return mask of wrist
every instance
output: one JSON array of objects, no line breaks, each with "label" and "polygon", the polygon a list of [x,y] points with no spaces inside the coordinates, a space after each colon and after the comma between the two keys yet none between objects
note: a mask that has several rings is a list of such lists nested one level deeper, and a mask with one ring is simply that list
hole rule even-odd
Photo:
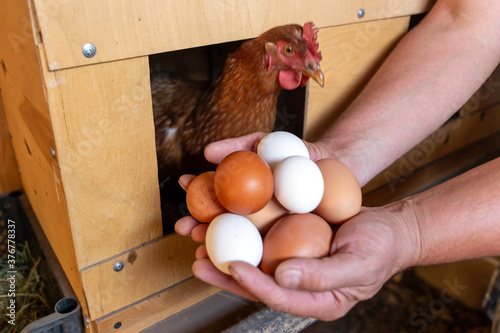
[{"label": "wrist", "polygon": [[416,211],[417,207],[411,198],[406,198],[386,206],[384,207],[396,215],[397,226],[396,231],[398,242],[394,252],[399,254],[395,263],[395,270],[394,274],[405,269],[419,265],[422,254],[422,239],[419,225],[418,214]]},{"label": "wrist", "polygon": [[365,150],[373,145],[362,139],[352,141],[345,139],[347,137],[337,137],[333,138],[323,138],[308,147],[311,155],[311,159],[316,160],[324,158],[331,158],[340,161],[348,166],[354,173],[361,187],[362,187],[372,179],[379,171],[374,163],[368,163],[367,161],[370,157],[369,152]]}]

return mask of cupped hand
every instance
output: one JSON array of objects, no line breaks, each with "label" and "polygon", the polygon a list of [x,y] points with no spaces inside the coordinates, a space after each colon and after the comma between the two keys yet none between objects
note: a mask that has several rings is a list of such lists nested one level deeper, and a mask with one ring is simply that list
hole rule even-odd
[{"label": "cupped hand", "polygon": [[244,262],[234,262],[229,267],[232,276],[224,274],[212,265],[202,244],[196,255],[197,260],[193,265],[193,271],[196,277],[210,284],[247,298],[263,302],[270,308],[300,316],[316,318],[322,320],[333,320],[344,316],[357,302],[373,297],[391,276],[401,270],[410,266],[415,253],[416,245],[407,234],[409,224],[398,211],[386,207],[373,209],[364,208],[362,212],[342,225],[337,231],[332,246],[330,256],[322,259],[291,259],[279,264],[274,278],[265,274],[259,269]]},{"label": "cupped hand", "polygon": [[[276,270],[275,277],[268,276],[259,269],[245,262],[233,262],[229,267],[231,276],[220,272],[209,260],[204,243],[200,246],[196,253],[196,260],[192,268],[196,277],[212,285],[247,298],[264,302],[270,308],[300,316],[313,317],[322,320],[334,320],[346,314],[357,302],[371,298],[393,274],[409,266],[418,251],[418,231],[412,218],[413,214],[407,212],[409,206],[401,202],[379,208],[363,208],[359,214],[343,224],[336,232],[329,256],[321,259],[290,259],[280,264]],[[226,155],[237,150],[255,150],[256,146],[265,133],[254,133],[241,138],[225,140],[208,145],[205,151],[206,158],[213,163],[219,163]],[[208,224],[200,224],[191,217],[185,217],[176,222],[175,229],[181,235],[191,236],[196,242],[204,242]],[[311,158],[321,159],[322,150],[309,143]],[[179,181],[186,190],[194,175],[183,175]]]}]

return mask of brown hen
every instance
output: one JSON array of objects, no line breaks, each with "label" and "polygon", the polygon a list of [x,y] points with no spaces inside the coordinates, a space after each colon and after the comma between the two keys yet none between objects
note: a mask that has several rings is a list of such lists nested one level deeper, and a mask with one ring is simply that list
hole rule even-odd
[{"label": "brown hen", "polygon": [[317,30],[312,23],[306,23],[303,28],[299,25],[288,25],[276,27],[267,31],[255,39],[247,41],[228,57],[218,78],[211,84],[185,80],[167,73],[154,73],[151,82],[160,182],[178,176],[182,173],[191,173],[198,174],[208,169],[203,153],[205,146],[211,142],[231,137],[236,137],[257,131],[272,132],[276,116],[276,107],[278,96],[282,88],[290,90],[306,84],[310,76],[322,86],[324,81],[320,66],[321,54],[318,50],[317,37]]}]

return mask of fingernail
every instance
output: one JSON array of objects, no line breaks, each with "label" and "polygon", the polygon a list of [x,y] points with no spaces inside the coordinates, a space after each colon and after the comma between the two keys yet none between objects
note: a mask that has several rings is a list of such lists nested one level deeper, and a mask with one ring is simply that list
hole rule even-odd
[{"label": "fingernail", "polygon": [[293,269],[289,269],[284,271],[279,274],[278,280],[280,284],[281,285],[288,288],[295,289],[299,286],[301,279],[301,273],[299,270]]},{"label": "fingernail", "polygon": [[239,273],[230,265],[229,264],[228,268],[233,278],[239,283],[241,283],[241,277]]},{"label": "fingernail", "polygon": [[186,192],[187,190],[186,186],[182,183],[180,178],[179,177],[178,182],[181,188],[185,190]]}]

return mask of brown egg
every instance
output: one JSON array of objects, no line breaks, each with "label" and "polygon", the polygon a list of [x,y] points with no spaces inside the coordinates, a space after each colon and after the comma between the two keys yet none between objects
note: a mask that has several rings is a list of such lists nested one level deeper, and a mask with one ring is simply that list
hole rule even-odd
[{"label": "brown egg", "polygon": [[257,212],[244,216],[248,219],[257,227],[261,235],[265,235],[272,225],[285,215],[289,214],[289,211],[282,206],[274,196],[273,196],[266,206]]},{"label": "brown egg", "polygon": [[269,275],[274,275],[276,267],[283,261],[287,259],[300,257],[305,258],[319,258],[328,255],[333,238],[333,232],[330,225],[320,217],[311,213],[305,214],[294,214],[285,216],[273,225],[264,238],[263,245],[263,255],[261,263],[261,268],[263,272]]},{"label": "brown egg", "polygon": [[221,205],[216,196],[214,188],[214,181],[215,171],[208,171],[197,176],[189,185],[186,196],[186,203],[189,211],[194,218],[200,222],[207,223],[212,221],[212,219],[226,211],[226,209]]},{"label": "brown egg", "polygon": [[357,214],[361,208],[362,200],[362,192],[357,179],[349,167],[341,162],[333,159],[323,159],[316,162],[322,173],[325,185],[323,197],[320,203],[314,212],[330,223],[335,224],[341,223]]},{"label": "brown egg", "polygon": [[245,215],[255,213],[264,207],[269,201],[273,195],[274,185],[273,176],[271,170],[265,161],[255,153],[250,151],[237,151],[226,156],[216,168],[214,180],[215,192],[220,203],[228,210],[236,214]]}]

